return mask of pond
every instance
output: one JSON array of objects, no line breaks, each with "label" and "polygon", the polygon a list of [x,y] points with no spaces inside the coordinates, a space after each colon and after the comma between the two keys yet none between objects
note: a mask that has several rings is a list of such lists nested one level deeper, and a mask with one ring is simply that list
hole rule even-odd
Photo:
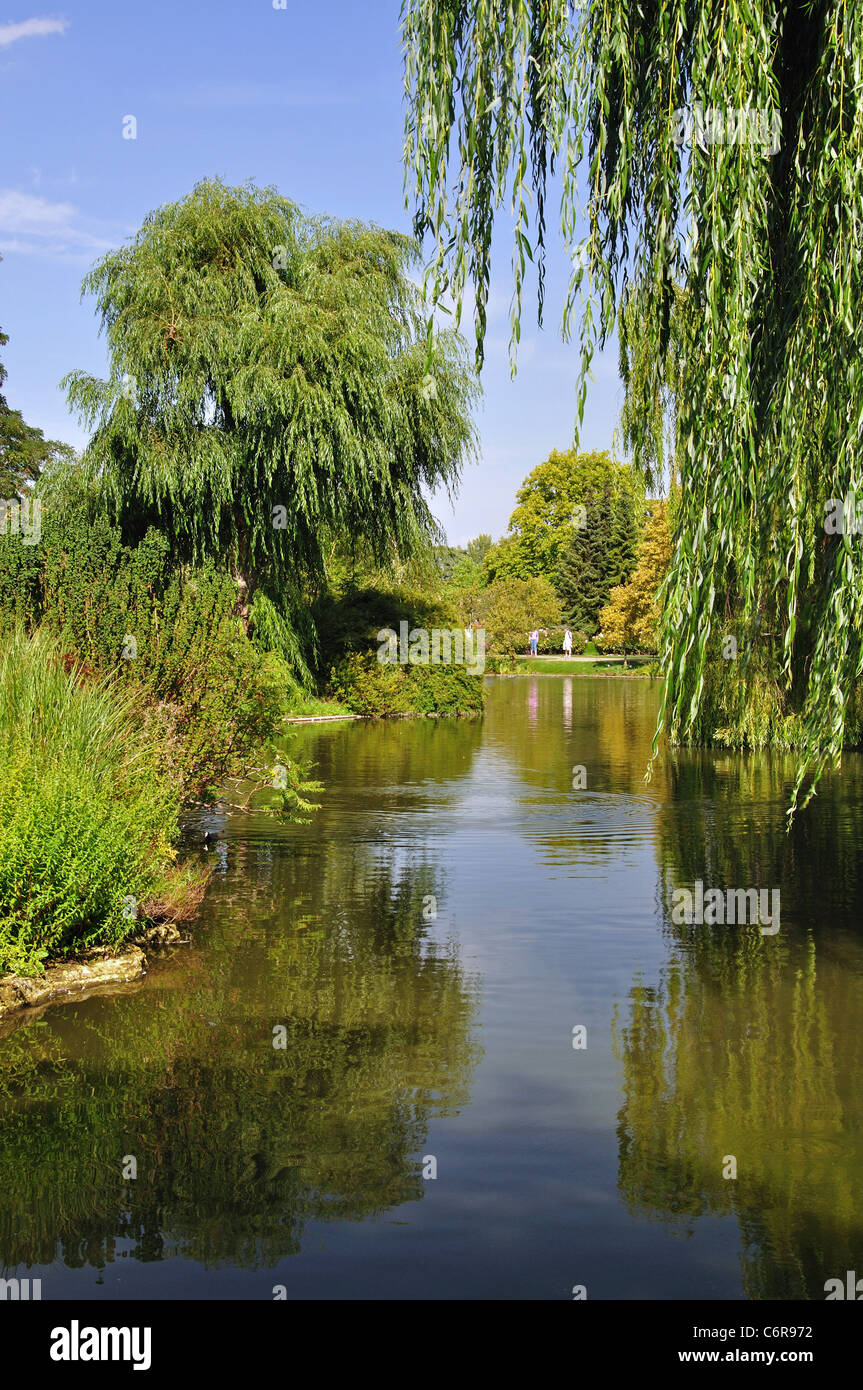
[{"label": "pond", "polygon": [[[850,755],[788,835],[783,821],[795,767],[785,756],[668,752],[644,783],[657,702],[656,683],[640,678],[489,678],[483,720],[321,724],[298,728],[290,746],[326,785],[312,823],[279,828],[261,816],[200,820],[192,831],[217,828],[216,871],[192,943],[155,960],[143,983],[6,1023],[0,1044],[0,1273],[42,1279],[42,1299],[59,1298],[570,1298],[582,1288],[590,1299],[823,1298],[825,1281],[863,1268],[863,951],[861,944],[863,765]],[[677,889],[781,889],[781,926],[676,924],[671,905]]]}]

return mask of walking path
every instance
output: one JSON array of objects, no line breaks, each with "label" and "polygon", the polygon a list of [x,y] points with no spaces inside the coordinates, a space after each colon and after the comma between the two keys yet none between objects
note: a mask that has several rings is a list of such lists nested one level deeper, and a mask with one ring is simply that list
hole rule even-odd
[{"label": "walking path", "polygon": [[543,653],[535,655],[519,654],[516,659],[526,661],[543,661],[595,663],[623,663],[650,662],[656,659],[650,655],[611,655],[599,654],[575,655],[568,658],[561,653]]}]

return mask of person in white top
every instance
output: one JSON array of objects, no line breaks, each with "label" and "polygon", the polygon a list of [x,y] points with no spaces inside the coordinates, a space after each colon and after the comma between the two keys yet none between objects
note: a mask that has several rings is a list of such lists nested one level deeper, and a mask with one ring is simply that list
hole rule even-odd
[{"label": "person in white top", "polygon": [[568,626],[565,630],[563,641],[563,652],[566,657],[570,657],[572,653],[572,633]]}]

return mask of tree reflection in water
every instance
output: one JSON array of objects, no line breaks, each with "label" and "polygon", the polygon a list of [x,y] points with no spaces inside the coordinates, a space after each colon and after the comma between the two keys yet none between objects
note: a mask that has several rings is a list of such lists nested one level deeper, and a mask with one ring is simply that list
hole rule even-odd
[{"label": "tree reflection in water", "polygon": [[[860,758],[848,760],[841,776],[830,779],[811,808],[786,836],[783,815],[794,769],[792,760],[682,753],[671,761],[671,785],[660,814],[661,901],[669,947],[669,960],[655,984],[635,981],[615,1042],[623,1070],[624,1102],[619,1115],[619,1186],[630,1209],[690,1232],[699,1215],[734,1213],[741,1229],[744,1290],[753,1299],[823,1299],[825,1280],[860,1266],[863,1255],[863,1117],[859,1083],[863,1061],[863,944],[859,935],[863,817]],[[699,879],[720,887],[782,885],[782,930],[775,938],[762,936],[758,927],[670,926],[671,890]],[[722,1178],[724,1156],[737,1157],[737,1180]]]},{"label": "tree reflection in water", "polygon": [[[207,1265],[269,1266],[299,1249],[308,1221],[359,1219],[423,1198],[421,1160],[431,1120],[463,1107],[479,1052],[472,1039],[478,992],[452,947],[423,916],[424,900],[443,896],[443,878],[420,844],[359,843],[339,834],[337,810],[323,809],[313,835],[280,844],[263,825],[250,821],[248,838],[231,842],[228,874],[215,880],[207,901],[206,939],[157,968],[144,986],[124,995],[56,1008],[0,1041],[0,1262],[7,1268],[62,1259],[68,1267],[101,1266],[120,1256],[153,1261],[179,1254]],[[413,742],[416,775],[429,776],[432,744],[452,777],[452,749],[442,728]],[[468,768],[475,737],[461,735],[459,757]],[[122,1180],[123,1155],[137,1158],[137,1179]],[[284,1050],[273,1047],[276,1025],[286,1028]],[[403,785],[411,779],[404,764],[394,771]],[[392,728],[393,756],[404,763]]]}]

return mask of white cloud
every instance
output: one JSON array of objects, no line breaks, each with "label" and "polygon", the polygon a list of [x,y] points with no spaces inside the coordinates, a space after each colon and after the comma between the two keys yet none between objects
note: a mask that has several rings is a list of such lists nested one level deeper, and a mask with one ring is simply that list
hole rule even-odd
[{"label": "white cloud", "polygon": [[69,22],[65,20],[41,19],[31,19],[16,23],[0,24],[0,48],[6,47],[19,40],[25,38],[65,33]]},{"label": "white cloud", "polygon": [[41,235],[50,234],[62,227],[66,227],[75,215],[76,209],[69,203],[52,203],[38,196],[13,190],[0,190],[0,230]]},{"label": "white cloud", "polygon": [[107,239],[102,231],[94,232],[81,225],[79,210],[68,202],[53,202],[33,194],[10,189],[0,190],[0,252],[36,255],[62,259],[91,260],[97,252],[117,246],[119,237]]}]

